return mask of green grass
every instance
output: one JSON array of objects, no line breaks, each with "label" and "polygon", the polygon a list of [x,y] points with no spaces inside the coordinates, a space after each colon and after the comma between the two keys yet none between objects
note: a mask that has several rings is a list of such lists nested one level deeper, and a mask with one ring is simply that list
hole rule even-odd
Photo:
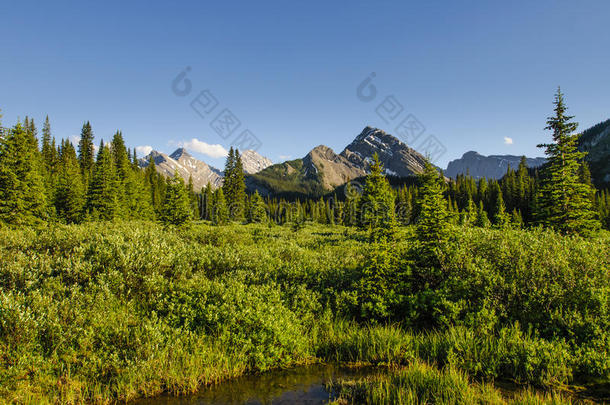
[{"label": "green grass", "polygon": [[[288,226],[242,225],[215,227],[203,223],[176,230],[145,221],[71,226],[55,225],[37,229],[0,229],[0,401],[23,403],[66,403],[122,401],[166,392],[183,395],[206,385],[247,373],[318,362],[340,362],[406,367],[421,361],[444,370],[446,379],[467,379],[469,396],[485,395],[487,388],[472,381],[510,380],[520,384],[560,388],[589,377],[608,382],[610,373],[610,330],[609,241],[606,233],[594,240],[563,237],[550,232],[456,228],[454,241],[444,250],[440,269],[417,268],[412,262],[417,250],[410,228],[401,228],[392,247],[392,260],[376,260],[384,251],[369,243],[366,234],[352,229],[309,225],[295,233]],[[376,263],[384,263],[384,290],[370,288],[371,277],[378,277]]]},{"label": "green grass", "polygon": [[524,390],[517,392],[504,394],[490,384],[480,383],[471,381],[467,374],[451,367],[440,370],[424,363],[417,361],[406,367],[393,370],[386,374],[353,381],[340,381],[330,386],[339,393],[339,399],[334,401],[335,405],[365,403],[374,405],[425,404],[459,405],[464,404],[487,404],[492,405],[499,404],[572,404],[571,400],[563,395],[555,393],[538,393],[531,390]]}]

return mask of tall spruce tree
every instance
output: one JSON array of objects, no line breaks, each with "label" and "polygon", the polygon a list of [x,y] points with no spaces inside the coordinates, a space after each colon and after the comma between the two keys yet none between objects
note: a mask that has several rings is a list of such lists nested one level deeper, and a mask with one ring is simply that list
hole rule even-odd
[{"label": "tall spruce tree", "polygon": [[88,187],[87,200],[87,210],[89,217],[95,220],[113,220],[117,216],[119,208],[118,190],[116,172],[114,163],[110,149],[101,141],[99,150],[92,177]]},{"label": "tall spruce tree", "polygon": [[37,144],[32,142],[31,135],[21,124],[18,124],[0,139],[0,221],[16,225],[20,225],[37,223],[46,218],[46,211],[47,203],[38,153]]},{"label": "tall spruce tree", "polygon": [[94,142],[93,144],[94,137],[90,123],[88,121],[82,125],[81,134],[78,146],[78,158],[85,185],[87,185],[92,175],[95,163],[94,156]]},{"label": "tall spruce tree", "polygon": [[213,195],[212,214],[212,222],[216,225],[223,225],[227,223],[229,219],[229,214],[222,186],[214,191]]},{"label": "tall spruce tree", "polygon": [[51,129],[48,115],[47,115],[43,126],[42,133],[42,149],[41,151],[43,163],[47,172],[51,172],[56,162],[57,156],[57,151],[52,144]]},{"label": "tall spruce tree", "polygon": [[57,185],[55,193],[55,206],[58,217],[69,223],[79,223],[83,218],[83,210],[85,202],[85,189],[82,181],[82,177],[74,146],[67,140],[63,140],[60,149],[59,168],[58,172]]},{"label": "tall spruce tree", "polygon": [[370,173],[367,175],[362,195],[359,200],[359,225],[364,228],[374,229],[381,228],[391,230],[395,223],[395,199],[394,194],[387,179],[382,173],[383,169],[382,165],[376,152],[373,157],[373,163],[370,167]]},{"label": "tall spruce tree", "polygon": [[506,207],[504,201],[503,194],[500,185],[496,182],[494,182],[491,188],[492,202],[492,206],[493,222],[496,227],[500,228],[504,228],[508,226],[510,222],[510,218],[506,211]]},{"label": "tall spruce tree", "polygon": [[184,181],[176,170],[172,179],[168,181],[164,199],[160,218],[165,224],[182,225],[189,221],[192,217],[191,201],[186,187]]},{"label": "tall spruce tree", "polygon": [[258,223],[265,222],[267,216],[266,214],[265,205],[257,190],[255,192],[250,198],[248,221],[254,223]]},{"label": "tall spruce tree", "polygon": [[565,234],[577,234],[588,235],[600,226],[591,202],[592,186],[582,181],[580,174],[582,162],[587,153],[578,151],[577,147],[580,134],[574,134],[578,124],[571,121],[573,117],[567,115],[563,95],[558,87],[554,102],[555,115],[548,118],[546,129],[552,131],[553,143],[537,145],[544,149],[548,161],[543,167],[541,172],[542,182],[538,199],[539,208],[537,214],[539,222],[546,226],[554,228]]},{"label": "tall spruce tree", "polygon": [[165,183],[160,175],[157,171],[154,159],[151,155],[149,158],[149,163],[146,167],[144,172],[144,176],[146,187],[150,192],[150,199],[154,212],[158,215],[161,211],[165,186]]},{"label": "tall spruce tree", "polygon": [[202,219],[207,220],[212,220],[213,202],[213,192],[212,187],[210,182],[208,182],[204,189],[202,193],[202,204],[201,215]]},{"label": "tall spruce tree", "polygon": [[229,220],[241,221],[244,219],[245,207],[245,183],[242,160],[238,150],[231,147],[225,165],[225,173],[223,187],[223,191],[227,206],[229,209]]},{"label": "tall spruce tree", "polygon": [[430,162],[426,160],[424,170],[419,176],[421,186],[419,200],[420,213],[417,221],[416,234],[421,247],[421,259],[429,265],[437,260],[439,250],[442,248],[449,238],[450,234],[450,230],[449,226],[450,216],[447,210],[447,203],[443,197],[444,185],[444,178]]}]

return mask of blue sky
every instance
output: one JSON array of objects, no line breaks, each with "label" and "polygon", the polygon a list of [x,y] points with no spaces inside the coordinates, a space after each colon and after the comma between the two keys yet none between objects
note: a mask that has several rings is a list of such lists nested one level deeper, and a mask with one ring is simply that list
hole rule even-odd
[{"label": "blue sky", "polygon": [[[447,151],[435,161],[440,166],[472,149],[485,154],[542,154],[534,145],[550,138],[544,130],[545,119],[552,111],[553,92],[561,84],[571,111],[583,129],[610,117],[609,76],[610,4],[607,0],[577,2],[558,0],[535,1],[325,2],[186,2],[180,5],[167,2],[3,2],[0,29],[0,106],[5,127],[28,114],[40,125],[48,113],[55,137],[77,136],[84,121],[90,119],[97,140],[110,138],[117,129],[122,130],[128,146],[148,146],[170,153],[179,145],[188,145],[196,156],[221,168],[225,159],[217,156],[246,128],[261,141],[258,151],[276,162],[305,155],[314,146],[325,143],[338,153],[368,124],[393,133],[398,121],[386,122],[375,110],[389,96],[393,96],[396,120],[411,114],[426,128],[422,139],[433,134]],[[211,121],[224,109],[228,108],[241,124],[226,140],[212,128]],[[366,103],[358,98],[356,88],[373,72],[376,98]],[[180,97],[172,91],[172,81],[187,67],[192,91]],[[205,90],[217,100],[205,105],[212,112],[199,116],[189,104]]]}]

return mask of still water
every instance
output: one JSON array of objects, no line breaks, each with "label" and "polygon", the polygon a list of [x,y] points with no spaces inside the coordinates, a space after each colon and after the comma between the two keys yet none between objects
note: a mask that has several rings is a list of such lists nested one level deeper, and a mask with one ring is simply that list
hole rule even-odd
[{"label": "still water", "polygon": [[369,376],[384,372],[383,369],[369,367],[361,368],[352,368],[330,365],[315,365],[317,366],[300,367],[293,369],[273,371],[257,375],[244,376],[212,386],[204,388],[197,393],[190,396],[176,397],[164,396],[136,401],[133,405],[235,405],[240,404],[256,405],[260,404],[269,405],[291,404],[302,405],[324,404],[336,398],[335,393],[325,387],[326,383],[340,379],[345,379]]}]

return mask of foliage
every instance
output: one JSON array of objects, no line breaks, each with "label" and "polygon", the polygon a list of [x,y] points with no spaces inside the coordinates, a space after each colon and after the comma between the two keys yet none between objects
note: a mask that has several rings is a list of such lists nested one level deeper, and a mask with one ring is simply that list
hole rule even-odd
[{"label": "foliage", "polygon": [[585,153],[577,150],[579,134],[571,134],[577,129],[577,123],[570,122],[573,117],[565,115],[566,109],[562,92],[558,89],[555,99],[555,116],[548,118],[546,129],[553,131],[553,143],[538,145],[545,148],[545,153],[548,157],[548,163],[544,166],[539,199],[540,203],[538,217],[540,223],[557,229],[565,233],[589,234],[598,228],[599,224],[592,206],[591,197],[594,193],[589,179],[584,183],[579,175]]},{"label": "foliage", "polygon": [[563,236],[550,231],[455,227],[440,262],[443,277],[432,281],[429,267],[421,267],[412,255],[417,242],[414,226],[398,230],[394,240],[371,245],[365,232],[308,223],[300,233],[292,232],[289,226],[271,228],[258,224],[217,227],[204,224],[165,228],[153,222],[103,222],[69,226],[58,224],[41,229],[0,229],[0,399],[24,402],[68,402],[122,400],[164,392],[182,393],[195,391],[200,385],[248,372],[318,361],[354,362],[406,366],[416,359],[460,370],[473,378],[514,380],[520,383],[554,387],[582,379],[610,377],[609,306],[610,253],[608,235],[593,239]]},{"label": "foliage", "polygon": [[18,123],[14,128],[10,129],[7,135],[0,139],[0,221],[15,225],[32,224],[40,222],[46,215],[46,200],[42,177],[41,163],[35,143],[35,136]]},{"label": "foliage", "polygon": [[192,213],[190,203],[190,199],[182,177],[175,171],[173,178],[167,182],[165,193],[165,198],[162,206],[160,219],[166,224],[182,225],[192,218]]},{"label": "foliage", "polygon": [[389,228],[393,227],[395,222],[394,196],[387,180],[382,173],[383,168],[376,153],[373,157],[373,162],[370,168],[370,172],[367,176],[362,195],[359,201],[359,214],[360,212],[359,224],[361,227],[370,229]]}]

